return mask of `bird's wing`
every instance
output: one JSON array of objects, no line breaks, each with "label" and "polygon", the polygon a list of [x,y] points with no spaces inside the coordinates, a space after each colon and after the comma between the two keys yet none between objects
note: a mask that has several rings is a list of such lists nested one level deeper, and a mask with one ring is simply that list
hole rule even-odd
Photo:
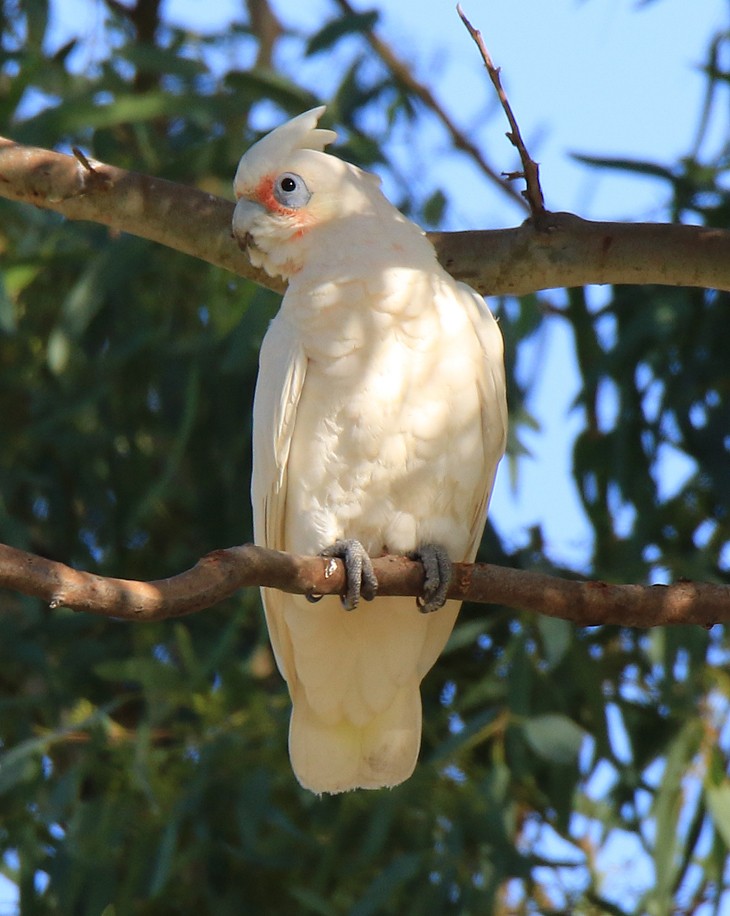
[{"label": "bird's wing", "polygon": [[486,514],[497,466],[505,451],[508,422],[503,339],[496,320],[480,295],[466,284],[457,283],[481,346],[483,355],[482,370],[478,375],[479,390],[481,405],[481,418],[485,457],[485,484],[479,502],[475,504],[470,526],[471,536],[470,546],[465,559],[473,561],[479,546],[486,519]]},{"label": "bird's wing", "polygon": [[[474,381],[478,388],[479,408],[483,455],[481,486],[474,494],[474,499],[467,520],[469,539],[462,554],[454,558],[466,562],[473,562],[479,546],[486,521],[487,509],[492,490],[497,466],[505,450],[508,417],[506,402],[502,336],[497,323],[482,297],[466,284],[458,283],[449,286],[447,296],[456,296],[467,315],[479,343],[480,352],[474,366]],[[437,660],[452,631],[461,602],[448,601],[441,610],[428,616],[428,631],[421,650],[418,668],[419,677],[423,677]]]},{"label": "bird's wing", "polygon": [[[288,460],[297,411],[307,369],[307,360],[297,331],[281,313],[272,321],[262,344],[253,413],[253,454],[252,499],[255,543],[275,549],[284,549],[284,532],[286,505]],[[282,618],[281,605],[283,593],[274,589],[261,589],[271,642],[279,669],[289,684],[295,673],[290,637]]]}]

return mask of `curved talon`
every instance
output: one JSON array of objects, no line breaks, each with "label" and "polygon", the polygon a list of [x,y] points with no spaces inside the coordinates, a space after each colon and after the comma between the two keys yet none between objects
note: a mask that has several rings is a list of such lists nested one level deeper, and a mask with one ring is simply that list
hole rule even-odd
[{"label": "curved talon", "polygon": [[311,603],[317,603],[322,599],[323,595],[315,592],[310,592],[305,594],[306,600]]},{"label": "curved talon", "polygon": [[450,559],[445,549],[438,545],[426,544],[409,554],[409,558],[419,560],[424,568],[424,582],[423,595],[417,598],[416,602],[420,612],[425,614],[438,610],[445,603],[452,574],[452,568]]},{"label": "curved talon", "polygon": [[320,555],[324,557],[336,557],[343,560],[346,569],[347,585],[346,593],[341,598],[344,609],[349,611],[355,609],[361,597],[368,601],[373,600],[377,592],[377,579],[374,573],[371,560],[361,543],[355,539],[340,539],[333,544],[321,551]]}]

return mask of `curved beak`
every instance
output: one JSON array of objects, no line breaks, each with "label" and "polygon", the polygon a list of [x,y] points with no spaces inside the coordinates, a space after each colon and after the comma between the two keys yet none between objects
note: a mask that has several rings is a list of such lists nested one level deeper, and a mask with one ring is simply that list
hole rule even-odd
[{"label": "curved beak", "polygon": [[237,241],[240,248],[245,251],[251,246],[255,245],[251,232],[257,222],[265,212],[265,208],[260,204],[242,196],[238,201],[235,207],[232,222],[232,235]]}]

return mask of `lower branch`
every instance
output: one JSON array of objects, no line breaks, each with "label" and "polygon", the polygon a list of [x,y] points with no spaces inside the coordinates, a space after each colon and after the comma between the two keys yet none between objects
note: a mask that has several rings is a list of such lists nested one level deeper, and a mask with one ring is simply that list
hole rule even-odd
[{"label": "lower branch", "polygon": [[[0,587],[43,599],[54,609],[62,606],[98,615],[133,621],[152,621],[185,615],[211,607],[246,586],[264,586],[298,594],[342,594],[346,586],[342,561],[319,557],[301,557],[250,545],[212,551],[188,571],[167,579],[143,582],[98,576],[4,545],[0,545]],[[537,573],[485,564],[454,563],[449,598],[505,606],[569,620],[581,626],[615,625],[645,628],[663,625],[698,624],[707,627],[719,622],[730,622],[730,586],[682,581],[668,586],[616,585],[603,582],[569,580]],[[420,563],[398,556],[387,556],[373,560],[381,596],[420,596],[424,576]],[[317,613],[315,604],[308,613]]]}]

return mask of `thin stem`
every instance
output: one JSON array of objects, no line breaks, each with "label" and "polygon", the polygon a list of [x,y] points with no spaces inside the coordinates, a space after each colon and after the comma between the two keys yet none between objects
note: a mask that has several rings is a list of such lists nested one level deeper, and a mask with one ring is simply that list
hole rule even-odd
[{"label": "thin stem", "polygon": [[479,31],[475,29],[465,15],[460,5],[457,5],[457,12],[478,48],[492,83],[495,89],[510,126],[510,130],[506,135],[518,152],[522,166],[522,172],[502,173],[510,180],[525,178],[526,188],[522,195],[528,203],[533,220],[537,223],[546,212],[539,176],[539,166],[531,157],[523,140],[519,126],[501,82],[500,69],[495,67]]},{"label": "thin stem", "polygon": [[[499,174],[486,160],[480,150],[456,124],[429,87],[416,79],[409,66],[400,59],[387,43],[371,31],[365,33],[365,37],[373,50],[399,82],[423,103],[427,108],[433,112],[448,132],[454,145],[468,155],[478,166],[482,172],[515,202],[522,206],[526,205],[522,196],[502,180]],[[340,9],[349,15],[356,15],[356,11],[347,0],[334,0]]]}]

